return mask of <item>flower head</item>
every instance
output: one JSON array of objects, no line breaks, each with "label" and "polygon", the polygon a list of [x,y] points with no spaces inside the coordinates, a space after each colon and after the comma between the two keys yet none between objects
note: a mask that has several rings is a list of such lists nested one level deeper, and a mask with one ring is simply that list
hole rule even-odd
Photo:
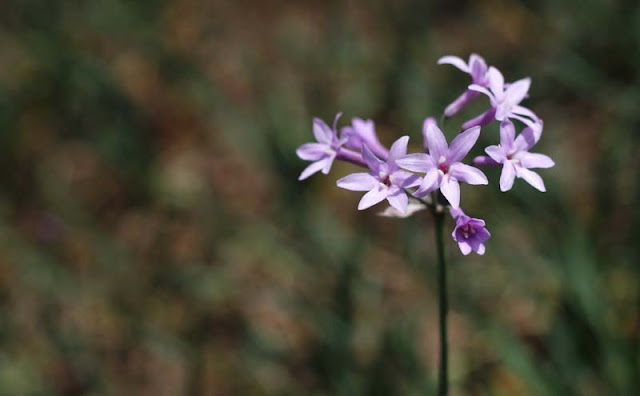
[{"label": "flower head", "polygon": [[405,135],[392,144],[387,160],[383,161],[371,152],[367,145],[362,145],[362,155],[370,171],[366,173],[355,173],[347,176],[337,181],[339,187],[354,191],[368,191],[359,202],[358,209],[362,210],[370,207],[386,199],[390,205],[402,213],[407,213],[408,198],[404,190],[406,188],[415,187],[420,183],[420,179],[417,175],[404,171],[398,167],[396,160],[406,154],[409,137]]},{"label": "flower head", "polygon": [[[490,146],[485,149],[491,160],[503,165],[500,181],[500,188],[503,192],[512,189],[515,177],[522,178],[534,187],[543,192],[547,190],[542,179],[535,171],[528,170],[532,168],[549,168],[555,165],[554,161],[546,155],[537,153],[530,153],[528,150],[535,145],[540,138],[542,131],[542,120],[537,128],[526,127],[516,139],[515,134],[515,128],[513,124],[509,119],[505,119],[501,124],[500,129],[500,145],[496,145]],[[474,160],[475,163],[488,160],[483,157],[479,157]]]},{"label": "flower head", "polygon": [[304,144],[297,149],[296,153],[301,160],[314,161],[303,170],[298,180],[303,180],[320,171],[324,174],[328,174],[340,148],[348,140],[344,137],[338,138],[336,127],[337,122],[342,113],[338,113],[335,118],[332,130],[323,120],[316,118],[313,119],[313,132],[317,142]]},{"label": "flower head", "polygon": [[341,128],[341,136],[346,137],[347,139],[346,146],[361,152],[363,146],[365,145],[379,158],[383,160],[387,159],[389,155],[389,151],[380,143],[375,130],[375,125],[373,120],[364,120],[355,116],[352,120],[352,125]]},{"label": "flower head", "polygon": [[[462,59],[454,56],[444,56],[438,60],[438,64],[450,64],[471,76],[473,84],[483,87],[489,87],[489,79],[487,74],[488,68],[484,59],[480,56],[476,54],[471,54],[468,63]],[[455,101],[448,105],[444,112],[446,117],[452,117],[461,110],[472,100],[478,96],[478,92],[467,88]]]},{"label": "flower head", "polygon": [[452,207],[459,208],[460,192],[459,181],[475,185],[488,184],[486,176],[478,169],[462,163],[461,160],[465,157],[476,142],[480,133],[480,127],[474,127],[461,133],[448,145],[444,136],[439,128],[433,124],[428,124],[426,136],[429,154],[413,154],[407,155],[397,161],[399,166],[410,171],[427,173],[426,174],[414,196],[423,196],[439,188]]},{"label": "flower head", "polygon": [[462,254],[467,255],[473,251],[480,255],[483,255],[485,251],[485,247],[484,242],[489,239],[491,235],[487,229],[486,229],[484,220],[470,217],[465,214],[461,209],[451,209],[450,213],[456,222],[456,226],[452,234],[453,239],[457,242]]},{"label": "flower head", "polygon": [[[490,67],[487,73],[488,79],[488,88],[479,84],[471,84],[468,89],[482,93],[488,96],[491,102],[492,108],[480,116],[475,118],[478,122],[491,122],[491,114],[495,120],[502,121],[506,118],[510,118],[517,119],[529,126],[533,128],[539,119],[531,110],[519,105],[522,100],[526,98],[531,84],[531,79],[527,77],[510,84],[505,84],[503,75],[499,70],[494,67]],[[483,125],[479,123],[475,124],[472,120],[464,124],[463,128],[473,125]]]}]

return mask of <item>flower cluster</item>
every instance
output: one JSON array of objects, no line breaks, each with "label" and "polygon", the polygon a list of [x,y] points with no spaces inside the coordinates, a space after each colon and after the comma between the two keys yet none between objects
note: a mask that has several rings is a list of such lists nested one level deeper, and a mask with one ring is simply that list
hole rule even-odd
[{"label": "flower cluster", "polygon": [[[472,53],[467,63],[459,57],[445,56],[439,60],[438,64],[450,64],[471,76],[471,83],[465,91],[446,108],[443,115],[445,119],[457,114],[472,101],[483,94],[488,97],[490,106],[485,112],[463,123],[460,132],[449,144],[434,118],[426,117],[422,130],[424,153],[407,153],[409,136],[402,136],[387,149],[378,139],[373,121],[353,117],[351,125],[337,130],[337,123],[341,114],[336,115],[332,129],[320,119],[313,119],[313,132],[317,142],[304,144],[296,151],[299,158],[313,162],[300,174],[299,181],[319,172],[328,174],[335,159],[345,161],[367,168],[365,172],[354,173],[337,180],[337,186],[348,190],[365,192],[357,206],[360,211],[386,200],[390,206],[381,214],[386,216],[405,217],[427,207],[440,211],[447,203],[456,225],[452,235],[464,256],[473,251],[482,255],[485,251],[485,243],[490,237],[483,220],[467,216],[460,207],[460,183],[475,185],[487,185],[489,180],[478,167],[491,166],[503,166],[499,184],[502,192],[512,189],[515,178],[521,178],[540,191],[546,191],[542,177],[530,169],[551,167],[555,164],[548,156],[528,151],[540,140],[544,123],[533,111],[519,104],[527,97],[531,82],[529,77],[506,84],[502,73],[493,66],[488,66],[482,57]],[[482,127],[494,121],[500,122],[500,143],[485,148],[486,156],[477,156],[471,162],[474,166],[463,162],[479,138]],[[525,127],[517,137],[513,120],[521,122]]]}]

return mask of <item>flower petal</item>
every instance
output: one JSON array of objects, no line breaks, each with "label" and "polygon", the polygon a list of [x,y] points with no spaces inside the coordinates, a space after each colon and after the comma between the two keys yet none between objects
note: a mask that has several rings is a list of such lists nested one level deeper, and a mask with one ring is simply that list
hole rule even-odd
[{"label": "flower petal", "polygon": [[427,154],[416,153],[410,154],[396,160],[396,164],[400,167],[410,171],[417,172],[423,172],[425,173],[432,169],[436,167],[433,160],[431,156]]},{"label": "flower petal", "polygon": [[477,166],[489,167],[493,167],[498,166],[501,164],[492,158],[488,156],[478,156],[473,159],[473,164]]},{"label": "flower petal", "polygon": [[322,173],[326,175],[327,174],[329,173],[333,163],[337,155],[336,151],[329,154],[329,155],[325,160],[325,165],[322,170]]},{"label": "flower petal", "polygon": [[439,173],[436,169],[432,169],[434,170],[429,171],[422,180],[422,183],[418,189],[413,195],[417,197],[421,197],[426,195],[438,188],[440,184],[439,181],[440,177]]},{"label": "flower petal", "polygon": [[481,128],[479,126],[475,126],[457,135],[451,143],[450,147],[448,151],[447,160],[449,163],[453,163],[461,161],[468,153],[471,149],[478,139],[480,132]]},{"label": "flower petal", "polygon": [[452,65],[457,68],[466,73],[470,73],[470,69],[466,62],[462,59],[458,57],[454,56],[445,56],[440,58],[437,62],[439,64],[448,64]]},{"label": "flower petal", "polygon": [[548,156],[543,154],[535,153],[523,152],[519,154],[518,153],[517,158],[520,162],[521,166],[525,168],[549,168],[555,165],[554,161]]},{"label": "flower petal", "polygon": [[519,104],[526,96],[530,87],[531,79],[527,77],[512,83],[508,86],[505,92],[506,101],[507,101],[513,105]]},{"label": "flower petal", "polygon": [[324,157],[327,156],[328,146],[324,144],[320,143],[307,143],[302,145],[296,150],[296,154],[303,160],[310,161],[315,161],[319,160]]},{"label": "flower petal", "polygon": [[500,127],[500,144],[505,151],[509,151],[513,147],[515,139],[515,127],[513,123],[507,118],[502,121]]},{"label": "flower petal", "polygon": [[516,167],[516,175],[522,178],[535,188],[544,193],[546,190],[544,183],[541,177],[535,172],[522,167]]},{"label": "flower petal", "polygon": [[377,158],[366,145],[362,145],[362,154],[363,158],[372,172],[377,175],[380,171],[380,167],[385,163]]},{"label": "flower petal", "polygon": [[389,163],[393,162],[399,158],[406,155],[407,151],[407,147],[409,139],[409,136],[403,136],[395,141],[392,145],[389,152],[389,157],[387,161]]},{"label": "flower petal", "polygon": [[457,99],[456,99],[445,108],[444,113],[445,117],[449,118],[454,116],[460,111],[475,98],[479,95],[479,92],[466,89]]},{"label": "flower petal", "polygon": [[379,181],[369,173],[355,173],[346,176],[340,179],[336,182],[337,186],[348,190],[355,191],[367,191],[371,190],[376,187],[379,183]]},{"label": "flower petal", "polygon": [[497,99],[501,99],[504,94],[504,78],[501,72],[497,69],[495,67],[491,66],[488,71],[489,85],[491,91]]},{"label": "flower petal", "polygon": [[442,180],[440,187],[442,193],[449,202],[453,208],[459,208],[460,198],[460,189],[458,181],[448,175],[445,175]]},{"label": "flower petal", "polygon": [[478,245],[476,252],[479,255],[484,255],[486,248],[485,250],[485,245],[482,243]]},{"label": "flower petal", "polygon": [[500,190],[503,192],[509,191],[512,187],[515,179],[516,173],[515,168],[511,161],[506,161],[503,167],[500,179]]},{"label": "flower petal", "polygon": [[491,99],[493,100],[494,96],[494,94],[486,88],[480,85],[476,84],[472,84],[468,86],[468,89],[474,91],[482,93],[486,95]]},{"label": "flower petal", "polygon": [[326,159],[323,159],[312,163],[305,168],[300,175],[298,179],[299,180],[303,180],[318,172],[325,167],[326,163]]},{"label": "flower petal", "polygon": [[387,197],[388,193],[388,189],[383,185],[378,185],[373,189],[365,194],[360,201],[358,206],[358,210],[363,210],[368,208],[382,201]]},{"label": "flower petal", "polygon": [[424,120],[423,125],[422,131],[423,139],[423,145],[426,153],[427,151],[428,153],[428,144],[427,131],[429,127],[429,125],[437,125],[437,120],[433,117],[428,117]]},{"label": "flower petal", "polygon": [[330,145],[332,142],[333,132],[324,121],[318,118],[313,118],[313,132],[315,137],[318,142]]},{"label": "flower petal", "polygon": [[406,213],[408,204],[408,198],[405,192],[401,190],[399,190],[392,194],[387,196],[387,200],[391,206],[399,211],[404,214]]},{"label": "flower petal", "polygon": [[476,168],[462,163],[456,163],[451,166],[449,173],[451,177],[458,181],[464,182],[468,184],[475,185],[485,185],[489,183],[486,176],[483,172]]},{"label": "flower petal", "polygon": [[541,119],[535,128],[529,127],[525,128],[515,140],[515,147],[520,151],[527,151],[537,143],[541,136],[543,124]]},{"label": "flower petal", "polygon": [[500,146],[497,145],[493,145],[486,148],[485,147],[485,151],[491,158],[492,159],[498,163],[504,163],[506,160],[506,153],[504,149]]},{"label": "flower petal", "polygon": [[415,187],[421,184],[421,179],[418,175],[411,173],[399,170],[397,170],[390,175],[390,180],[392,184],[401,188],[408,188]]},{"label": "flower petal", "polygon": [[446,158],[448,147],[446,140],[442,132],[436,125],[430,124],[427,128],[427,144],[429,149],[429,153],[436,162],[442,155]]},{"label": "flower petal", "polygon": [[469,60],[469,64],[471,72],[472,79],[475,84],[483,85],[487,83],[486,76],[488,68],[486,63],[484,59],[480,56],[476,54],[471,54]]},{"label": "flower petal", "polygon": [[483,126],[495,120],[496,109],[493,107],[483,113],[467,121],[462,124],[461,129],[464,130],[468,129],[474,126]]},{"label": "flower petal", "polygon": [[459,240],[458,245],[461,251],[465,256],[471,253],[472,249],[470,244],[468,242],[464,241],[460,241]]}]

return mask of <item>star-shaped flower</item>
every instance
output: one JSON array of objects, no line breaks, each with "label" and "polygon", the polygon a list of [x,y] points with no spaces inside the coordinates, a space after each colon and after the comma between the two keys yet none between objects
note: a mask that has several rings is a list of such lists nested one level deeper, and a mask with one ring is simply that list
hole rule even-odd
[{"label": "star-shaped flower", "polygon": [[346,137],[347,139],[346,146],[361,152],[363,145],[365,145],[380,159],[385,160],[388,158],[389,152],[380,142],[375,131],[375,125],[373,120],[364,120],[355,116],[352,120],[352,125],[341,128],[341,136]]},{"label": "star-shaped flower", "polygon": [[306,167],[300,175],[298,180],[303,180],[320,171],[324,174],[328,174],[341,146],[347,142],[347,137],[338,138],[336,127],[337,122],[342,113],[338,113],[335,118],[332,130],[323,120],[316,118],[313,119],[313,132],[317,142],[304,144],[297,149],[296,153],[301,160],[313,161],[310,165]]},{"label": "star-shaped flower", "polygon": [[464,255],[468,255],[473,251],[480,255],[485,254],[485,247],[484,242],[489,239],[491,235],[485,226],[485,220],[469,217],[460,209],[452,209],[451,214],[456,222],[456,226],[452,234],[453,239],[457,242],[460,249]]},{"label": "star-shaped flower", "polygon": [[486,176],[478,169],[462,163],[461,160],[466,156],[478,139],[480,132],[480,127],[473,127],[461,133],[448,145],[444,136],[440,129],[435,124],[428,124],[426,135],[429,154],[412,154],[405,156],[397,161],[399,166],[410,171],[426,173],[419,188],[413,196],[423,196],[439,188],[452,207],[458,208],[460,201],[460,192],[459,181],[474,185],[488,184]]},{"label": "star-shaped flower", "polygon": [[[483,87],[489,87],[489,79],[487,74],[488,68],[484,59],[480,56],[476,54],[471,54],[468,63],[456,56],[444,56],[438,60],[438,64],[450,64],[471,76],[473,84]],[[479,95],[479,92],[467,88],[455,101],[448,105],[444,112],[446,117],[452,117],[465,107],[472,100]]]},{"label": "star-shaped flower", "polygon": [[[549,168],[555,165],[554,161],[546,155],[537,153],[530,153],[528,150],[535,145],[540,138],[542,130],[542,120],[537,128],[526,127],[516,139],[515,134],[515,128],[513,124],[509,119],[505,119],[501,124],[500,129],[500,145],[489,146],[485,150],[492,160],[499,164],[503,165],[500,181],[500,188],[503,192],[511,189],[513,185],[515,177],[522,178],[534,187],[543,192],[547,190],[542,179],[535,171],[528,170],[532,168]],[[473,161],[478,163],[482,157]]]},{"label": "star-shaped flower", "polygon": [[390,205],[402,213],[407,213],[408,199],[404,189],[418,186],[421,180],[417,175],[404,171],[398,167],[396,160],[407,154],[408,135],[397,140],[392,146],[387,160],[383,161],[376,157],[366,145],[362,145],[362,155],[370,170],[370,173],[355,173],[347,176],[337,181],[339,187],[354,191],[368,191],[359,202],[358,209],[362,210],[370,207],[386,199]]},{"label": "star-shaped flower", "polygon": [[[526,98],[531,84],[531,79],[527,77],[510,84],[505,84],[503,75],[499,70],[494,67],[490,67],[487,73],[489,80],[489,84],[488,88],[477,84],[471,84],[468,89],[482,93],[488,96],[491,102],[492,108],[483,114],[475,118],[485,121],[488,117],[489,113],[494,113],[493,116],[497,121],[502,121],[506,118],[511,118],[519,120],[529,127],[535,128],[536,124],[539,120],[537,116],[530,110],[520,105],[521,101]],[[472,124],[471,120],[463,125],[464,127]]]}]

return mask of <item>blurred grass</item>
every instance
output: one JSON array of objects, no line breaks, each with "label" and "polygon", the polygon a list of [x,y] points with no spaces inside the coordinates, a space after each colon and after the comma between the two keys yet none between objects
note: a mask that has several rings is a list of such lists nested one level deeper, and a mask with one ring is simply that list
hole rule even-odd
[{"label": "blurred grass", "polygon": [[[295,147],[311,139],[311,117],[331,120],[336,112],[373,119],[386,145],[405,133],[419,149],[422,119],[439,113],[467,83],[463,74],[435,63],[441,55],[479,53],[513,80],[529,75],[534,81],[528,105],[545,120],[546,132],[537,149],[554,157],[557,166],[543,173],[549,192],[541,194],[521,182],[508,195],[497,191],[498,172],[488,172],[493,186],[462,189],[468,213],[485,218],[493,235],[485,256],[463,258],[450,242],[452,388],[454,395],[633,395],[640,386],[639,344],[640,202],[640,72],[640,8],[636,1],[584,1],[382,2],[206,2],[190,0],[125,2],[6,0],[0,18],[0,294],[0,395],[285,395],[430,394],[434,392],[437,339],[432,223],[424,214],[400,222],[355,210],[359,195],[335,188],[335,181],[352,167],[336,164],[330,176],[296,182],[304,163],[295,156]],[[450,136],[459,122],[483,109],[480,102],[446,127]],[[477,150],[497,139],[497,129],[488,127]]]}]

